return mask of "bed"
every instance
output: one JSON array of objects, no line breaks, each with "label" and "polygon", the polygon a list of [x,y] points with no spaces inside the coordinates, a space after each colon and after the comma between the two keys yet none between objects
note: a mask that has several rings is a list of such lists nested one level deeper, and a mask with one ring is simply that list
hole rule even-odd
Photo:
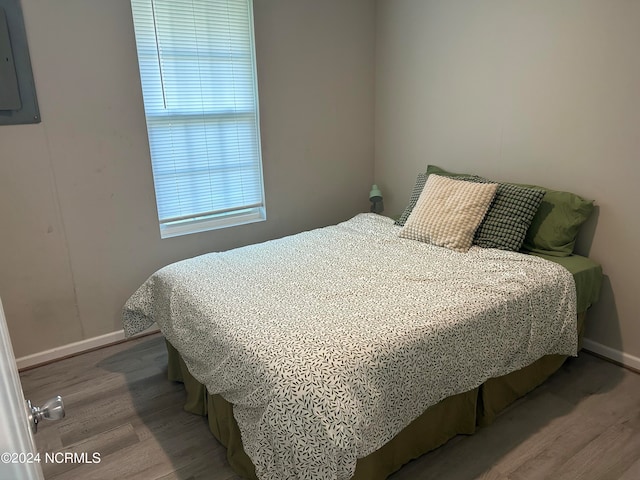
[{"label": "bed", "polygon": [[[262,479],[311,478],[384,478],[403,464],[458,434],[470,434],[480,425],[488,424],[504,407],[545,380],[569,356],[577,354],[587,307],[597,299],[601,271],[597,264],[579,255],[550,256],[541,251],[528,254],[474,245],[462,251],[398,235],[406,229],[393,220],[376,214],[360,214],[344,223],[226,252],[209,254],[169,265],[152,275],[131,297],[124,308],[125,334],[132,335],[157,322],[167,340],[170,379],[185,382],[188,411],[208,415],[211,431],[227,447],[229,463],[242,477]],[[496,187],[493,192],[478,223],[484,220],[495,202]],[[466,189],[472,183],[463,179],[455,181]]]}]

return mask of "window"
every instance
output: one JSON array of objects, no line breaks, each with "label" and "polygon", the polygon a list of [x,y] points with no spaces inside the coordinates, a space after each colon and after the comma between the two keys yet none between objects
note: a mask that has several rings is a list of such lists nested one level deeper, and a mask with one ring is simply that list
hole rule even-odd
[{"label": "window", "polygon": [[160,227],[162,238],[262,220],[266,219],[262,174],[252,6],[251,0],[131,0]]}]

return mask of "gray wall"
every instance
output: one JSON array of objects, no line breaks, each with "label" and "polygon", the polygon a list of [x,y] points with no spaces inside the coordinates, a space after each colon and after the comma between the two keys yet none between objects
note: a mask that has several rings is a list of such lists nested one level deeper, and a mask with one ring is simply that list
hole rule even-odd
[{"label": "gray wall", "polygon": [[604,345],[640,358],[640,331],[635,276],[640,261],[632,253],[640,242],[640,225],[636,211],[640,173],[640,55],[640,3],[621,0],[482,0],[377,0],[259,0],[255,0],[255,12],[265,180],[268,222],[163,240],[159,237],[129,0],[22,0],[43,123],[0,127],[0,289],[17,357],[122,329],[118,312],[128,296],[153,270],[178,259],[248,244],[343,220],[368,207],[366,195],[374,177],[385,193],[386,214],[402,210],[416,175],[429,163],[504,180],[535,182],[595,199],[599,207],[577,249],[603,264],[606,278],[601,301],[590,312],[587,337]]},{"label": "gray wall", "polygon": [[430,163],[455,171],[472,172],[499,180],[541,184],[553,188],[571,191],[596,200],[599,210],[586,227],[577,250],[602,263],[606,277],[601,300],[592,310],[587,323],[587,338],[636,358],[640,357],[640,327],[638,289],[640,222],[638,214],[640,170],[640,2],[623,0],[484,0],[476,3],[465,0],[379,0],[377,4],[376,71],[375,181],[383,188],[388,214],[403,210],[417,174]]},{"label": "gray wall", "polygon": [[155,269],[177,260],[212,251],[223,250],[341,221],[368,208],[367,194],[372,182],[375,6],[373,0],[254,0],[264,170],[268,221],[262,223],[162,240],[159,233],[129,0],[22,0],[24,15],[42,119],[42,124],[0,127],[0,296],[3,301],[16,356],[22,356],[120,330],[120,309],[127,298]]}]

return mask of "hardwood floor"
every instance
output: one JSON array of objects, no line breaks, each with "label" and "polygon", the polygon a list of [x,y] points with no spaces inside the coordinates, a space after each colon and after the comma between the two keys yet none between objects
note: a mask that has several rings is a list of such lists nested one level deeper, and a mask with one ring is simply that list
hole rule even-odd
[{"label": "hardwood floor", "polygon": [[[181,409],[185,396],[182,386],[166,379],[166,355],[162,337],[155,335],[95,351],[23,372],[21,376],[25,396],[37,405],[57,394],[63,395],[68,416],[59,422],[41,423],[35,441],[41,454],[59,452],[100,453],[100,463],[42,463],[46,480],[89,479],[197,480],[239,480],[227,463],[225,450],[210,434],[204,418],[186,413]],[[578,358],[569,360],[550,380],[506,411],[489,427],[481,429],[473,436],[458,436],[440,448],[408,464],[389,480],[527,480],[548,479],[571,480],[640,480],[640,375],[634,373],[582,352]]]}]

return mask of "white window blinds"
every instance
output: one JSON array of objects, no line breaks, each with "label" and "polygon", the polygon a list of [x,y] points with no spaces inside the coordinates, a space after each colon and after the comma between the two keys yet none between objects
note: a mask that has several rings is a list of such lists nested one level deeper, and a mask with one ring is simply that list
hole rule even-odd
[{"label": "white window blinds", "polygon": [[158,212],[162,237],[171,236],[265,219],[260,143],[252,7],[252,0],[131,0]]}]

